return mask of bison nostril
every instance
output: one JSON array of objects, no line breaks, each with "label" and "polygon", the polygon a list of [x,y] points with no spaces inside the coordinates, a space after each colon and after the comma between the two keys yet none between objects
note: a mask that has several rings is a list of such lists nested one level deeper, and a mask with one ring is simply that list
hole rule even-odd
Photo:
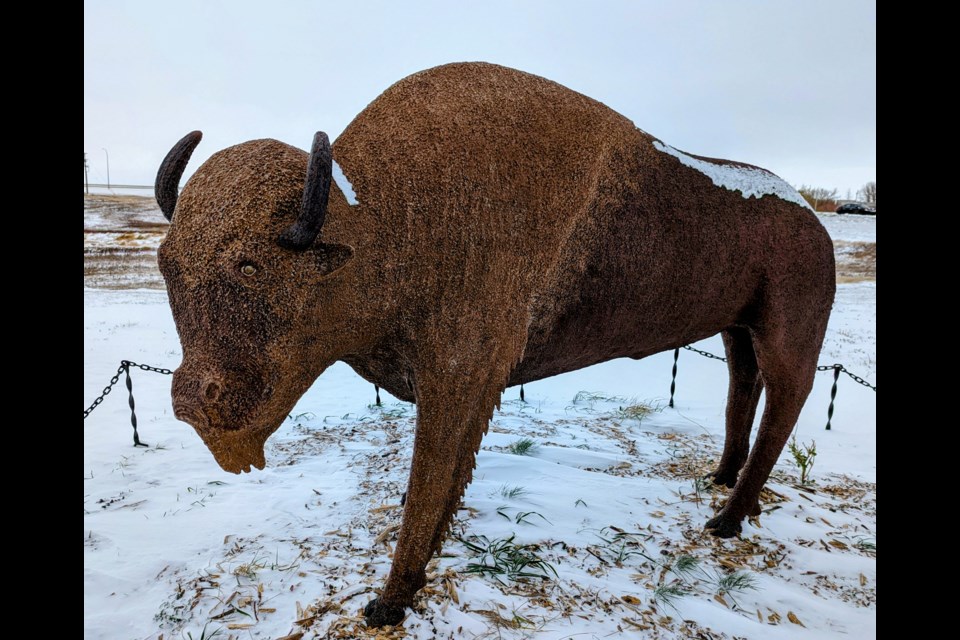
[{"label": "bison nostril", "polygon": [[222,390],[221,385],[214,381],[210,381],[204,386],[203,393],[206,400],[213,402],[219,399]]}]

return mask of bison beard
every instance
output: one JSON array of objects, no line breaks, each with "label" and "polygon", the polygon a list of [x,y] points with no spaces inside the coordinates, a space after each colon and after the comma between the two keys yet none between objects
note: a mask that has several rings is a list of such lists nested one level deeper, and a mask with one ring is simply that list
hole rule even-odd
[{"label": "bison beard", "polygon": [[[730,370],[724,451],[713,480],[734,488],[731,498],[705,526],[723,538],[739,534],[744,516],[757,513],[757,499],[809,393],[835,290],[832,243],[813,213],[797,203],[795,191],[774,175],[750,165],[694,156],[672,149],[596,101],[542,78],[491,64],[465,62],[423,71],[393,85],[359,114],[332,146],[319,132],[309,154],[274,140],[255,140],[218,152],[200,167],[177,197],[177,183],[201,134],[191,133],[172,148],[157,174],[157,196],[172,224],[159,256],[185,357],[173,385],[177,417],[193,424],[224,470],[237,472],[264,465],[262,445],[310,384],[333,361],[344,360],[366,379],[417,405],[417,429],[403,521],[389,577],[381,593],[364,611],[371,625],[397,623],[424,583],[424,566],[437,549],[472,473],[476,453],[504,386],[528,382],[620,357],[639,358],[722,333]],[[330,175],[334,158],[352,184],[350,202]],[[761,389],[768,398],[752,450],[750,436]]]}]

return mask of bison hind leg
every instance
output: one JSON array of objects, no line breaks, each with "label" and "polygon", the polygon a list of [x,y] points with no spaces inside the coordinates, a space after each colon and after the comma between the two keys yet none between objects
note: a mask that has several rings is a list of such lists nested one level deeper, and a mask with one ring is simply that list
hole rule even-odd
[{"label": "bison hind leg", "polygon": [[739,535],[742,531],[741,518],[731,517],[722,512],[708,521],[704,528],[712,535],[721,538],[730,538]]},{"label": "bison hind leg", "polygon": [[728,398],[726,408],[726,434],[722,456],[717,469],[709,475],[715,484],[733,488],[736,484],[739,472],[748,458],[751,431],[763,385],[760,376],[752,338],[748,329],[741,327],[732,327],[722,332],[722,336],[728,363],[729,375]]},{"label": "bison hind leg", "polygon": [[387,625],[397,625],[403,620],[405,613],[405,607],[392,606],[381,603],[380,598],[375,598],[368,603],[364,609],[364,615],[368,626],[373,627],[379,627]]},{"label": "bison hind leg", "polygon": [[787,441],[813,384],[817,360],[825,331],[827,314],[813,318],[804,332],[802,323],[795,322],[786,330],[778,330],[769,324],[753,333],[758,363],[763,379],[766,402],[755,441],[730,497],[716,517],[709,521],[706,528],[715,535],[726,538],[735,535],[743,518],[759,513],[758,501],[760,493]]}]

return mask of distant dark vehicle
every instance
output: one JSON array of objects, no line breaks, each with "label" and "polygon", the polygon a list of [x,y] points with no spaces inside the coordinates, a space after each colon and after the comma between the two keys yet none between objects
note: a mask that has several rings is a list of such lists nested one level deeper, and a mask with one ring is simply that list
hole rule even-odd
[{"label": "distant dark vehicle", "polygon": [[848,203],[840,206],[836,209],[836,213],[841,214],[849,214],[876,215],[876,207],[859,203]]}]

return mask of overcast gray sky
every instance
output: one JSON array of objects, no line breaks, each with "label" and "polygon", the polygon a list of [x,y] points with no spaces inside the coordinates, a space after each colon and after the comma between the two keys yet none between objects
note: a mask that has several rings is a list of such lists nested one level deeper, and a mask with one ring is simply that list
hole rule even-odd
[{"label": "overcast gray sky", "polygon": [[92,182],[106,181],[105,149],[109,150],[111,183],[152,184],[158,164],[175,141],[190,130],[201,129],[205,135],[184,178],[215,151],[249,139],[271,137],[307,149],[316,129],[336,137],[360,110],[392,83],[416,71],[452,61],[484,60],[539,74],[604,102],[668,144],[693,153],[743,161],[770,169],[791,183],[839,188],[842,196],[876,177],[876,2],[859,0],[697,1],[598,0],[430,1],[198,1],[84,0],[84,149],[88,154]]}]

